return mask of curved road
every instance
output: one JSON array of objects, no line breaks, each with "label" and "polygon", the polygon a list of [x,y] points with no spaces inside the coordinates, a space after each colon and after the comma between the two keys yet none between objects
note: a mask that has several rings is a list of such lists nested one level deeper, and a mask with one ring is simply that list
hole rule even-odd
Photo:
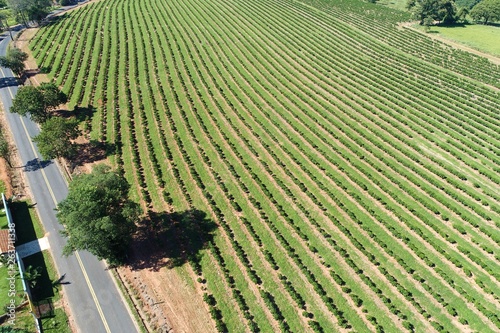
[{"label": "curved road", "polygon": [[[78,332],[101,333],[126,333],[139,332],[137,325],[119,291],[114,279],[103,261],[99,261],[92,255],[85,251],[80,251],[69,257],[62,257],[62,251],[65,241],[59,232],[62,228],[56,219],[55,212],[56,205],[67,196],[68,186],[56,163],[52,161],[40,161],[40,155],[31,139],[39,133],[39,129],[37,125],[27,118],[8,112],[12,104],[12,100],[18,89],[17,82],[9,69],[0,68],[0,100],[6,113],[8,123],[11,129],[22,162],[25,167],[25,178],[36,203],[39,215],[47,233],[53,258],[58,272],[68,284],[62,286],[63,294],[68,304]],[[0,36],[0,55],[5,55],[10,38],[9,33],[5,33]]]}]

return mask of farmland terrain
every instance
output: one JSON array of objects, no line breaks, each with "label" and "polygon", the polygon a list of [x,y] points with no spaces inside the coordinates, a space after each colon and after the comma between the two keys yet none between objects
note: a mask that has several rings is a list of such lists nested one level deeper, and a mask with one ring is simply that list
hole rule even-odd
[{"label": "farmland terrain", "polygon": [[409,15],[380,6],[357,1],[289,0],[176,0],[102,0],[62,16],[41,29],[29,43],[38,66],[70,96],[69,107],[87,110],[90,115],[85,125],[91,139],[105,143],[110,161],[132,184],[134,199],[141,203],[147,217],[140,227],[128,267],[119,271],[132,288],[145,292],[152,330],[202,331],[323,332],[498,332],[500,328],[500,67],[487,59],[459,50],[400,25]]}]

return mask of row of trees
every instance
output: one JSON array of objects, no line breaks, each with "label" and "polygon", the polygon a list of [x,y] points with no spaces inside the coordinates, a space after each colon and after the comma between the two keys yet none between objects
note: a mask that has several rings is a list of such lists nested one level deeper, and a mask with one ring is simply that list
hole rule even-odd
[{"label": "row of trees", "polygon": [[[68,255],[77,250],[87,250],[95,255],[100,259],[107,259],[110,264],[115,265],[124,263],[127,251],[141,211],[139,205],[129,199],[128,194],[130,187],[126,179],[106,166],[100,165],[90,174],[77,176],[70,184],[68,197],[58,205],[58,219],[65,227],[64,235],[68,237],[68,241],[64,249],[64,254]],[[77,154],[77,148],[73,141],[81,134],[77,118],[64,118],[54,116],[53,111],[62,104],[67,103],[67,95],[60,90],[54,83],[43,83],[39,86],[24,86],[20,87],[9,110],[22,116],[29,116],[32,120],[41,125],[41,133],[32,139],[38,146],[40,153],[44,159],[51,159],[60,157],[71,158]],[[27,58],[27,54],[15,48],[11,48],[5,57],[0,57],[0,66],[9,67],[16,75],[21,76],[25,68],[24,62]],[[12,149],[0,127],[0,155],[11,166],[10,154]]]},{"label": "row of trees", "polygon": [[421,25],[429,26],[436,22],[447,24],[452,24],[458,21],[465,21],[468,15],[477,22],[480,22],[484,24],[500,20],[500,0],[483,0],[476,4],[470,9],[467,7],[463,7],[458,10],[454,0],[408,0],[407,7],[412,13],[415,18],[419,20]]},{"label": "row of trees", "polygon": [[[22,116],[29,116],[32,120],[41,125],[41,133],[33,139],[37,143],[41,154],[44,159],[50,159],[62,157],[67,158],[71,158],[75,156],[76,152],[76,146],[72,143],[81,133],[78,128],[78,121],[75,119],[66,119],[58,117],[52,117],[53,112],[58,106],[67,102],[67,95],[61,91],[54,83],[43,83],[39,86],[22,86],[14,99],[10,112],[18,114]],[[17,48],[12,48],[7,51],[6,56],[0,56],[0,66],[10,68],[17,76],[22,76],[28,55]],[[4,157],[2,147],[0,143],[0,156]]]}]

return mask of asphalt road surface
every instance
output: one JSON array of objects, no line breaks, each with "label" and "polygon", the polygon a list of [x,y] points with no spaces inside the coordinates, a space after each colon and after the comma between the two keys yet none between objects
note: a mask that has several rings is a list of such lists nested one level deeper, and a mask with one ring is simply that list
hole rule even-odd
[{"label": "asphalt road surface", "polygon": [[[118,333],[139,332],[137,325],[121,295],[111,274],[103,261],[99,261],[92,255],[85,251],[80,251],[69,257],[62,257],[62,251],[65,241],[59,232],[62,228],[56,219],[55,212],[56,205],[67,196],[68,186],[57,164],[52,161],[42,161],[35,144],[30,140],[40,132],[37,125],[27,118],[7,112],[12,104],[12,100],[18,89],[17,82],[10,69],[0,68],[0,100],[6,113],[8,123],[13,134],[15,143],[23,165],[27,182],[36,203],[36,207],[48,237],[52,254],[58,273],[64,277],[62,288],[63,294],[68,304],[78,332],[103,333]],[[0,36],[0,55],[5,55],[6,49],[11,37],[7,32]]]}]

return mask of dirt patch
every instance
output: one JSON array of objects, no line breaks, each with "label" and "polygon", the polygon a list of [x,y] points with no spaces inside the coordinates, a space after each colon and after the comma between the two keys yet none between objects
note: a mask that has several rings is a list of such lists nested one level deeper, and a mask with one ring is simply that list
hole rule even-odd
[{"label": "dirt patch", "polygon": [[[156,271],[144,268],[135,270],[130,267],[124,267],[117,270],[142,319],[149,331],[162,333],[171,332],[213,332],[213,323],[199,293],[202,290],[194,289],[190,281],[192,273],[188,267],[171,269],[164,267]],[[180,273],[183,268],[187,272],[186,276]],[[147,256],[146,252],[142,251],[142,256]]]},{"label": "dirt patch", "polygon": [[11,148],[11,162],[12,166],[11,168],[3,158],[0,158],[0,179],[5,184],[6,190],[4,194],[8,198],[15,195],[18,198],[26,198],[30,193],[27,188],[26,183],[24,180],[23,167],[20,158],[17,153],[17,149],[14,142],[10,128],[7,124],[5,109],[4,112],[0,112],[0,122],[3,133]]}]

